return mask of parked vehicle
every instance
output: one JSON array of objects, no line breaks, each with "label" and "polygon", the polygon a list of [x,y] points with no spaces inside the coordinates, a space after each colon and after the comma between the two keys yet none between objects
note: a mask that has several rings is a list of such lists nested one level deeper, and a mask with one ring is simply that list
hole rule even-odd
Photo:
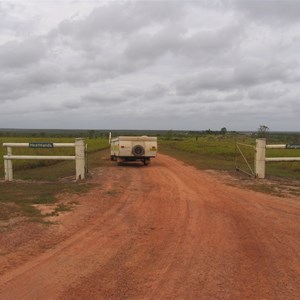
[{"label": "parked vehicle", "polygon": [[155,157],[157,153],[157,137],[139,136],[119,136],[110,140],[111,150],[111,160],[120,162],[135,161],[142,161],[146,165],[150,164],[150,159]]}]

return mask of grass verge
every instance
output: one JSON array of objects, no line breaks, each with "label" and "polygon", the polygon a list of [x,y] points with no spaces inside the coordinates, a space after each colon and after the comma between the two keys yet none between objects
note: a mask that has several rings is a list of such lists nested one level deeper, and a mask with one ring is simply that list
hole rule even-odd
[{"label": "grass verge", "polygon": [[1,183],[0,204],[0,221],[5,221],[15,217],[24,217],[30,221],[43,221],[44,215],[33,205],[40,204],[58,204],[57,208],[57,212],[61,211],[65,211],[66,206],[57,202],[57,195],[61,193],[73,193],[80,194],[88,191],[91,185],[87,183],[80,184],[76,183],[34,183],[19,182],[17,183]]},{"label": "grass verge", "polygon": [[[0,221],[6,223],[9,219],[21,217],[31,221],[44,223],[44,218],[48,215],[42,215],[39,209],[35,208],[37,204],[53,204],[57,205],[53,213],[56,215],[61,212],[70,210],[72,205],[77,203],[58,203],[57,196],[63,193],[79,194],[87,192],[93,185],[87,181],[75,182],[75,169],[74,162],[70,161],[65,161],[53,165],[33,168],[25,170],[17,170],[15,173],[15,178],[20,180],[16,182],[0,182]],[[104,166],[108,161],[101,158],[108,157],[108,149],[89,153],[89,169]]]},{"label": "grass verge", "polygon": [[[243,136],[229,136],[214,136],[202,137],[197,139],[187,138],[175,140],[161,140],[159,147],[160,152],[168,154],[190,164],[195,166],[199,169],[224,170],[231,171],[235,171],[235,160],[237,156],[242,163],[244,163],[237,151],[235,146],[237,141],[246,144],[254,145],[256,141],[252,138],[248,138]],[[266,175],[268,178],[277,177],[282,178],[300,180],[300,162],[266,162]],[[267,149],[267,157],[300,157],[300,150],[272,149]],[[249,148],[241,149],[248,160],[250,165],[254,168],[254,159],[255,153],[254,149]]]},{"label": "grass verge", "polygon": [[[228,138],[218,138],[216,144],[215,140],[202,138],[197,140],[186,139],[169,141],[160,141],[159,150],[160,152],[171,156],[197,168],[203,170],[210,170],[225,171],[234,178],[230,184],[237,185],[245,188],[264,193],[283,197],[288,196],[300,196],[300,163],[266,163],[266,173],[267,179],[263,180],[258,180],[250,177],[240,172],[235,171],[235,141]],[[278,153],[274,151],[269,153],[270,157],[275,156],[286,156],[290,155],[299,156],[299,150],[290,152],[287,154]],[[249,160],[254,161],[254,152],[248,154]],[[250,141],[241,141],[248,144]]]}]

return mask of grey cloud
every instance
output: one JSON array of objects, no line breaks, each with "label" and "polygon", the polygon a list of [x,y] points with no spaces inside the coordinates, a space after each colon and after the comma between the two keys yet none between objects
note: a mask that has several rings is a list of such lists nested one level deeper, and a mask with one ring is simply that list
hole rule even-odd
[{"label": "grey cloud", "polygon": [[47,50],[46,46],[41,39],[35,38],[27,39],[21,42],[14,41],[8,42],[5,44],[0,46],[0,68],[20,68],[28,66],[28,65],[38,63],[41,59],[45,57]]},{"label": "grey cloud", "polygon": [[232,69],[226,69],[210,68],[199,72],[199,73],[177,81],[173,84],[178,94],[187,96],[189,95],[193,95],[198,93],[204,89],[213,90],[225,90],[230,88],[234,88],[233,71]]},{"label": "grey cloud", "polygon": [[145,92],[144,97],[146,99],[160,99],[164,97],[168,92],[170,90],[164,85],[160,84],[156,84],[153,86]]},{"label": "grey cloud", "polygon": [[227,103],[233,103],[237,104],[245,99],[245,95],[244,91],[237,90],[233,90],[228,93],[225,94],[224,98],[224,102]]},{"label": "grey cloud", "polygon": [[197,104],[198,105],[207,105],[207,104],[211,105],[215,103],[226,103],[226,105],[240,101],[244,100],[245,97],[244,92],[235,90],[233,91],[228,91],[208,90],[203,90],[197,94],[186,97],[187,96],[178,96],[180,95],[174,96],[169,98],[169,103],[175,105],[189,106]]},{"label": "grey cloud", "polygon": [[29,20],[23,17],[16,16],[15,11],[15,5],[12,3],[0,3],[0,32],[8,33],[12,34],[21,35],[30,34],[30,33],[36,25],[35,20]]},{"label": "grey cloud", "polygon": [[192,36],[184,41],[183,47],[181,49],[183,53],[186,52],[186,55],[191,55],[194,57],[198,57],[203,56],[204,52],[206,57],[219,53],[224,54],[228,52],[232,48],[236,47],[240,42],[240,38],[244,32],[244,25],[246,24],[239,22],[241,23],[236,23],[230,24],[226,26],[216,30],[210,29],[200,30]]},{"label": "grey cloud", "polygon": [[98,105],[102,104],[103,105],[112,105],[121,103],[127,101],[128,99],[123,96],[120,95],[104,94],[97,93],[93,92],[95,93],[90,93],[82,96],[81,98],[83,102],[93,103]]},{"label": "grey cloud", "polygon": [[136,1],[133,13],[139,15],[141,18],[146,19],[150,22],[154,22],[179,21],[184,15],[185,11],[185,7],[189,5],[194,5],[193,0],[192,2],[176,1],[175,4],[170,1],[158,1],[156,2],[147,0],[149,1]]},{"label": "grey cloud", "polygon": [[[0,90],[2,128],[9,124],[3,118],[4,112],[12,110],[12,106],[24,103],[24,112],[29,106],[32,114],[21,121],[15,120],[17,126],[27,126],[32,123],[35,112],[52,111],[62,122],[58,125],[77,126],[78,119],[84,128],[92,125],[126,127],[143,118],[142,124],[159,128],[184,127],[200,129],[202,122],[206,128],[227,126],[240,117],[236,130],[240,126],[257,128],[255,122],[272,120],[275,125],[283,108],[289,113],[295,125],[299,121],[295,116],[299,110],[298,104],[300,69],[298,54],[300,49],[298,20],[299,10],[289,1],[282,1],[287,8],[275,1],[256,1],[204,1],[113,1],[88,3],[65,1],[63,5],[73,10],[70,14],[62,12],[54,15],[55,21],[50,19],[58,5],[51,1],[47,4],[51,8],[47,16],[40,3],[36,5],[36,12],[27,14],[29,8],[19,9],[15,15],[6,16],[0,5]],[[41,28],[36,32],[44,32],[44,36],[35,36],[33,30],[25,40],[17,31],[23,20],[33,21],[39,13]],[[77,5],[85,8],[74,18],[70,18]],[[272,103],[272,117],[268,115],[268,105]],[[99,123],[99,115],[104,116],[105,123]],[[123,123],[112,123],[112,119],[121,119]],[[240,125],[245,116],[252,117]],[[274,6],[267,11],[267,6],[274,2]],[[287,26],[276,26],[276,22]],[[260,111],[258,104],[265,107]],[[52,124],[50,116],[47,124]],[[79,109],[85,113],[79,115]],[[77,117],[68,119],[72,115]]]},{"label": "grey cloud", "polygon": [[265,83],[275,81],[285,81],[287,77],[288,66],[285,62],[277,61],[270,61],[264,62],[260,59],[256,59],[250,58],[252,59],[247,59],[240,64],[235,68],[235,72],[234,76],[238,83],[243,86],[248,86]]},{"label": "grey cloud", "polygon": [[40,91],[47,89],[56,84],[62,84],[62,79],[59,68],[50,64],[42,64],[40,65],[36,65],[30,68],[20,71],[16,73],[0,73],[0,79],[1,83],[0,88],[0,101],[15,100]]},{"label": "grey cloud", "polygon": [[37,87],[51,86],[50,85],[62,83],[63,77],[61,69],[56,65],[48,64],[49,63],[45,63],[33,68],[28,70],[26,76],[25,80],[27,84]]},{"label": "grey cloud", "polygon": [[119,75],[131,73],[140,69],[144,68],[146,65],[145,63],[133,60],[129,60],[121,54],[122,55],[117,55],[113,58],[110,58],[108,54],[107,59],[100,58],[95,60],[96,61],[87,62],[86,66],[88,66],[99,74],[101,74],[101,77],[113,78]]},{"label": "grey cloud", "polygon": [[122,91],[121,94],[125,96],[126,98],[136,100],[140,99],[144,100],[148,101],[146,100],[160,99],[167,95],[168,91],[169,93],[169,88],[166,86],[158,83],[146,89],[138,88],[127,88]]},{"label": "grey cloud", "polygon": [[[74,105],[81,105],[84,103],[89,103],[92,105],[102,105],[107,106],[107,105],[111,106],[118,105],[126,103],[132,105],[136,105],[140,106],[141,102],[144,110],[147,106],[147,104],[151,104],[154,101],[158,101],[165,96],[168,90],[167,87],[161,84],[156,84],[151,87],[145,90],[136,88],[128,88],[113,92],[108,93],[102,92],[93,92],[86,94],[81,97],[81,102]],[[72,107],[70,100],[64,104]],[[110,89],[106,87],[104,90]]]},{"label": "grey cloud", "polygon": [[73,100],[68,100],[63,102],[62,105],[64,108],[71,109],[77,109],[81,107],[82,107],[83,104],[81,100],[76,100],[77,99]]},{"label": "grey cloud", "polygon": [[140,88],[136,88],[130,87],[132,88],[127,88],[123,91],[123,95],[126,97],[131,98],[138,98],[144,95],[144,90]]},{"label": "grey cloud", "polygon": [[[216,55],[216,53],[226,54],[229,49],[237,46],[240,42],[240,37],[244,30],[244,26],[241,24],[232,24],[217,30],[199,30],[191,36],[186,36],[186,31],[184,27],[166,27],[154,34],[145,33],[132,36],[128,44],[125,54],[132,59],[147,59],[151,61],[169,52],[170,53],[183,56],[189,59],[200,58],[207,59],[207,57]],[[204,53],[206,57],[202,57]]]},{"label": "grey cloud", "polygon": [[142,3],[138,1],[129,1],[125,2],[116,2],[96,8],[85,20],[65,21],[61,23],[58,29],[58,32],[64,35],[73,35],[84,39],[88,39],[106,32],[109,33],[115,33],[126,34],[137,31],[142,27],[148,26],[157,21],[163,22],[167,20],[178,20],[181,14],[183,4],[179,3],[177,5],[173,5],[168,2],[163,1],[157,2],[146,1]]},{"label": "grey cloud", "polygon": [[0,89],[0,101],[3,102],[9,100],[16,100],[21,97],[22,97],[27,94],[26,83],[25,85],[23,81],[21,84],[19,79],[21,78],[16,75],[5,74],[5,75],[0,76],[0,82],[1,80]]},{"label": "grey cloud", "polygon": [[46,102],[39,104],[39,108],[38,111],[43,112],[48,112],[46,113],[53,112],[57,112],[61,111],[61,105],[59,105],[47,102]]},{"label": "grey cloud", "polygon": [[289,92],[287,88],[284,88],[280,86],[279,87],[275,86],[264,85],[262,86],[257,86],[249,89],[247,94],[249,98],[254,99],[272,101],[273,99],[277,99],[282,97],[288,95]]},{"label": "grey cloud", "polygon": [[[79,63],[74,66],[70,67],[70,80],[80,81],[80,74],[84,75],[82,79],[94,77],[109,78],[113,78],[120,75],[137,71],[149,65],[155,58],[163,55],[169,49],[175,48],[175,43],[178,44],[178,32],[174,33],[174,28],[168,26],[172,19],[172,27],[177,22],[179,17],[184,13],[183,4],[173,5],[168,2],[143,2],[143,4],[133,1],[134,2],[115,3],[102,7],[98,7],[88,16],[81,20],[63,21],[56,30],[52,30],[47,36],[49,44],[54,45],[58,45],[64,48],[68,47],[75,50],[82,55]],[[139,32],[148,27],[155,22],[159,22],[160,27],[163,27],[159,34],[152,36],[146,33]],[[82,72],[82,70],[90,70],[92,69],[97,70],[92,72]],[[80,72],[75,71],[80,68]]]},{"label": "grey cloud", "polygon": [[180,79],[173,84],[176,90],[179,95],[191,95],[196,94],[202,90],[224,90],[245,89],[253,86],[260,85],[272,82],[291,82],[290,72],[296,68],[298,75],[300,72],[296,66],[287,62],[273,61],[265,62],[260,59],[246,59],[232,68],[222,68],[212,67],[201,71],[196,74],[184,79]]},{"label": "grey cloud", "polygon": [[236,105],[237,101],[242,102],[245,98],[244,92],[243,91],[235,90],[226,91],[210,90],[205,90],[207,91],[203,91],[196,97],[193,98],[198,99],[197,103],[206,103],[210,104],[215,103],[222,103],[226,105]]},{"label": "grey cloud", "polygon": [[122,55],[116,55],[114,56],[110,53],[106,53],[94,59],[86,59],[83,57],[75,64],[65,66],[64,75],[64,80],[72,85],[84,85],[95,82],[99,82],[105,80],[111,80],[117,77],[135,72],[144,68],[149,63],[138,61],[130,60]]},{"label": "grey cloud", "polygon": [[[73,67],[64,69],[63,72],[63,78],[64,82],[69,84],[71,86],[78,86],[85,87],[89,84],[96,82],[104,78],[105,77],[98,73],[101,73],[90,69],[83,66],[83,68],[82,69],[78,67],[74,68]],[[106,73],[106,78],[110,77]]]},{"label": "grey cloud", "polygon": [[13,88],[15,87],[9,88],[7,88],[7,86],[5,87],[1,87],[0,90],[0,103],[3,102],[10,100],[16,100],[26,95],[27,94],[26,91],[17,89]]},{"label": "grey cloud", "polygon": [[177,31],[172,28],[165,28],[159,32],[155,34],[142,34],[134,35],[130,40],[127,47],[126,51],[126,55],[132,59],[146,59],[151,60],[163,55],[167,52],[170,51],[174,52],[181,46],[182,39]]},{"label": "grey cloud", "polygon": [[281,0],[264,1],[258,0],[247,0],[239,1],[241,0],[236,0],[232,2],[235,8],[236,8],[252,19],[257,20],[268,23],[276,24],[290,24],[294,22],[300,23],[300,1],[290,0],[283,1]]},{"label": "grey cloud", "polygon": [[[172,54],[175,63],[179,56],[189,60],[192,65],[197,58],[197,63],[207,61],[208,56],[217,55],[222,56],[235,46],[236,42],[243,31],[243,26],[234,23],[216,30],[199,30],[191,36],[186,36],[186,26],[177,22],[186,13],[185,6],[192,3],[176,5],[170,2],[164,2],[152,3],[126,2],[122,4],[117,3],[95,9],[88,17],[82,20],[67,21],[61,24],[57,32],[65,37],[59,38],[55,33],[53,38],[53,31],[48,37],[51,44],[59,43],[63,47],[73,47],[81,54],[81,58],[76,65],[66,67],[65,80],[72,84],[95,82],[100,79],[112,79],[121,75],[139,71],[153,64],[156,60],[161,59],[167,54]],[[141,31],[154,21],[159,22],[160,30],[153,33]],[[120,38],[116,33],[126,34],[126,38]],[[133,26],[128,29],[127,24],[133,22]],[[131,13],[131,17],[126,16],[126,22],[124,15]],[[115,21],[111,23],[113,12]],[[85,31],[82,37],[80,29]],[[159,14],[160,7],[164,7]],[[169,8],[170,14],[166,13]],[[137,10],[142,12],[136,14]],[[123,22],[122,27],[119,23]],[[101,26],[96,24],[100,22]]]},{"label": "grey cloud", "polygon": [[[110,49],[118,56],[122,56],[123,52],[115,52],[125,46],[126,50],[124,54],[132,61],[144,59],[150,62],[157,57],[162,56],[169,51],[176,53],[181,50],[184,55],[186,50],[182,49],[182,44],[186,44],[187,49],[200,46],[193,40],[199,40],[198,35],[191,38],[185,38],[181,36],[187,29],[185,25],[179,24],[179,19],[186,15],[185,7],[190,5],[194,2],[180,3],[174,3],[166,1],[154,2],[148,1],[140,3],[139,1],[116,3],[95,9],[89,16],[82,20],[77,20],[65,21],[61,23],[57,30],[52,31],[47,37],[51,40],[56,40],[68,44],[86,52],[88,57],[95,56],[101,57],[102,53]],[[213,33],[207,33],[207,37],[202,40],[203,45],[208,44],[206,39],[210,39],[212,46],[216,46],[216,40],[220,40],[220,35],[224,41],[229,39],[226,29],[221,32],[215,34],[219,39],[214,39]],[[155,22],[158,22],[160,30],[151,33],[143,30],[148,28],[151,24],[156,25]],[[70,39],[58,38],[60,36],[73,37]],[[220,43],[213,49],[218,49]]]}]

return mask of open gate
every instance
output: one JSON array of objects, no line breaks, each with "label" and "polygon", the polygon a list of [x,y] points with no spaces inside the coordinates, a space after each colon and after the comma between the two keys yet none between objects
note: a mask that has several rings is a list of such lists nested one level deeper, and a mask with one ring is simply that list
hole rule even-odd
[{"label": "open gate", "polygon": [[235,167],[237,171],[240,171],[250,176],[251,177],[255,177],[255,146],[253,145],[240,143],[236,143],[235,152]]},{"label": "open gate", "polygon": [[261,178],[265,178],[265,162],[283,162],[300,161],[300,157],[266,157],[266,149],[300,149],[300,144],[286,144],[266,145],[266,139],[256,139],[256,145],[245,144],[241,143],[236,143],[235,166],[237,171],[241,171],[246,174],[252,177]]}]

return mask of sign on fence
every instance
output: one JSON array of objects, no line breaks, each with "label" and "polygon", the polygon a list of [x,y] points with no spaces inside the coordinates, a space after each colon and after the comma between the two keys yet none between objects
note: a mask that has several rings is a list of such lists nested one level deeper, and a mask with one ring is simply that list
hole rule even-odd
[{"label": "sign on fence", "polygon": [[300,144],[286,144],[286,149],[300,149]]},{"label": "sign on fence", "polygon": [[43,142],[30,142],[29,144],[29,148],[52,148],[54,147],[53,143]]}]

